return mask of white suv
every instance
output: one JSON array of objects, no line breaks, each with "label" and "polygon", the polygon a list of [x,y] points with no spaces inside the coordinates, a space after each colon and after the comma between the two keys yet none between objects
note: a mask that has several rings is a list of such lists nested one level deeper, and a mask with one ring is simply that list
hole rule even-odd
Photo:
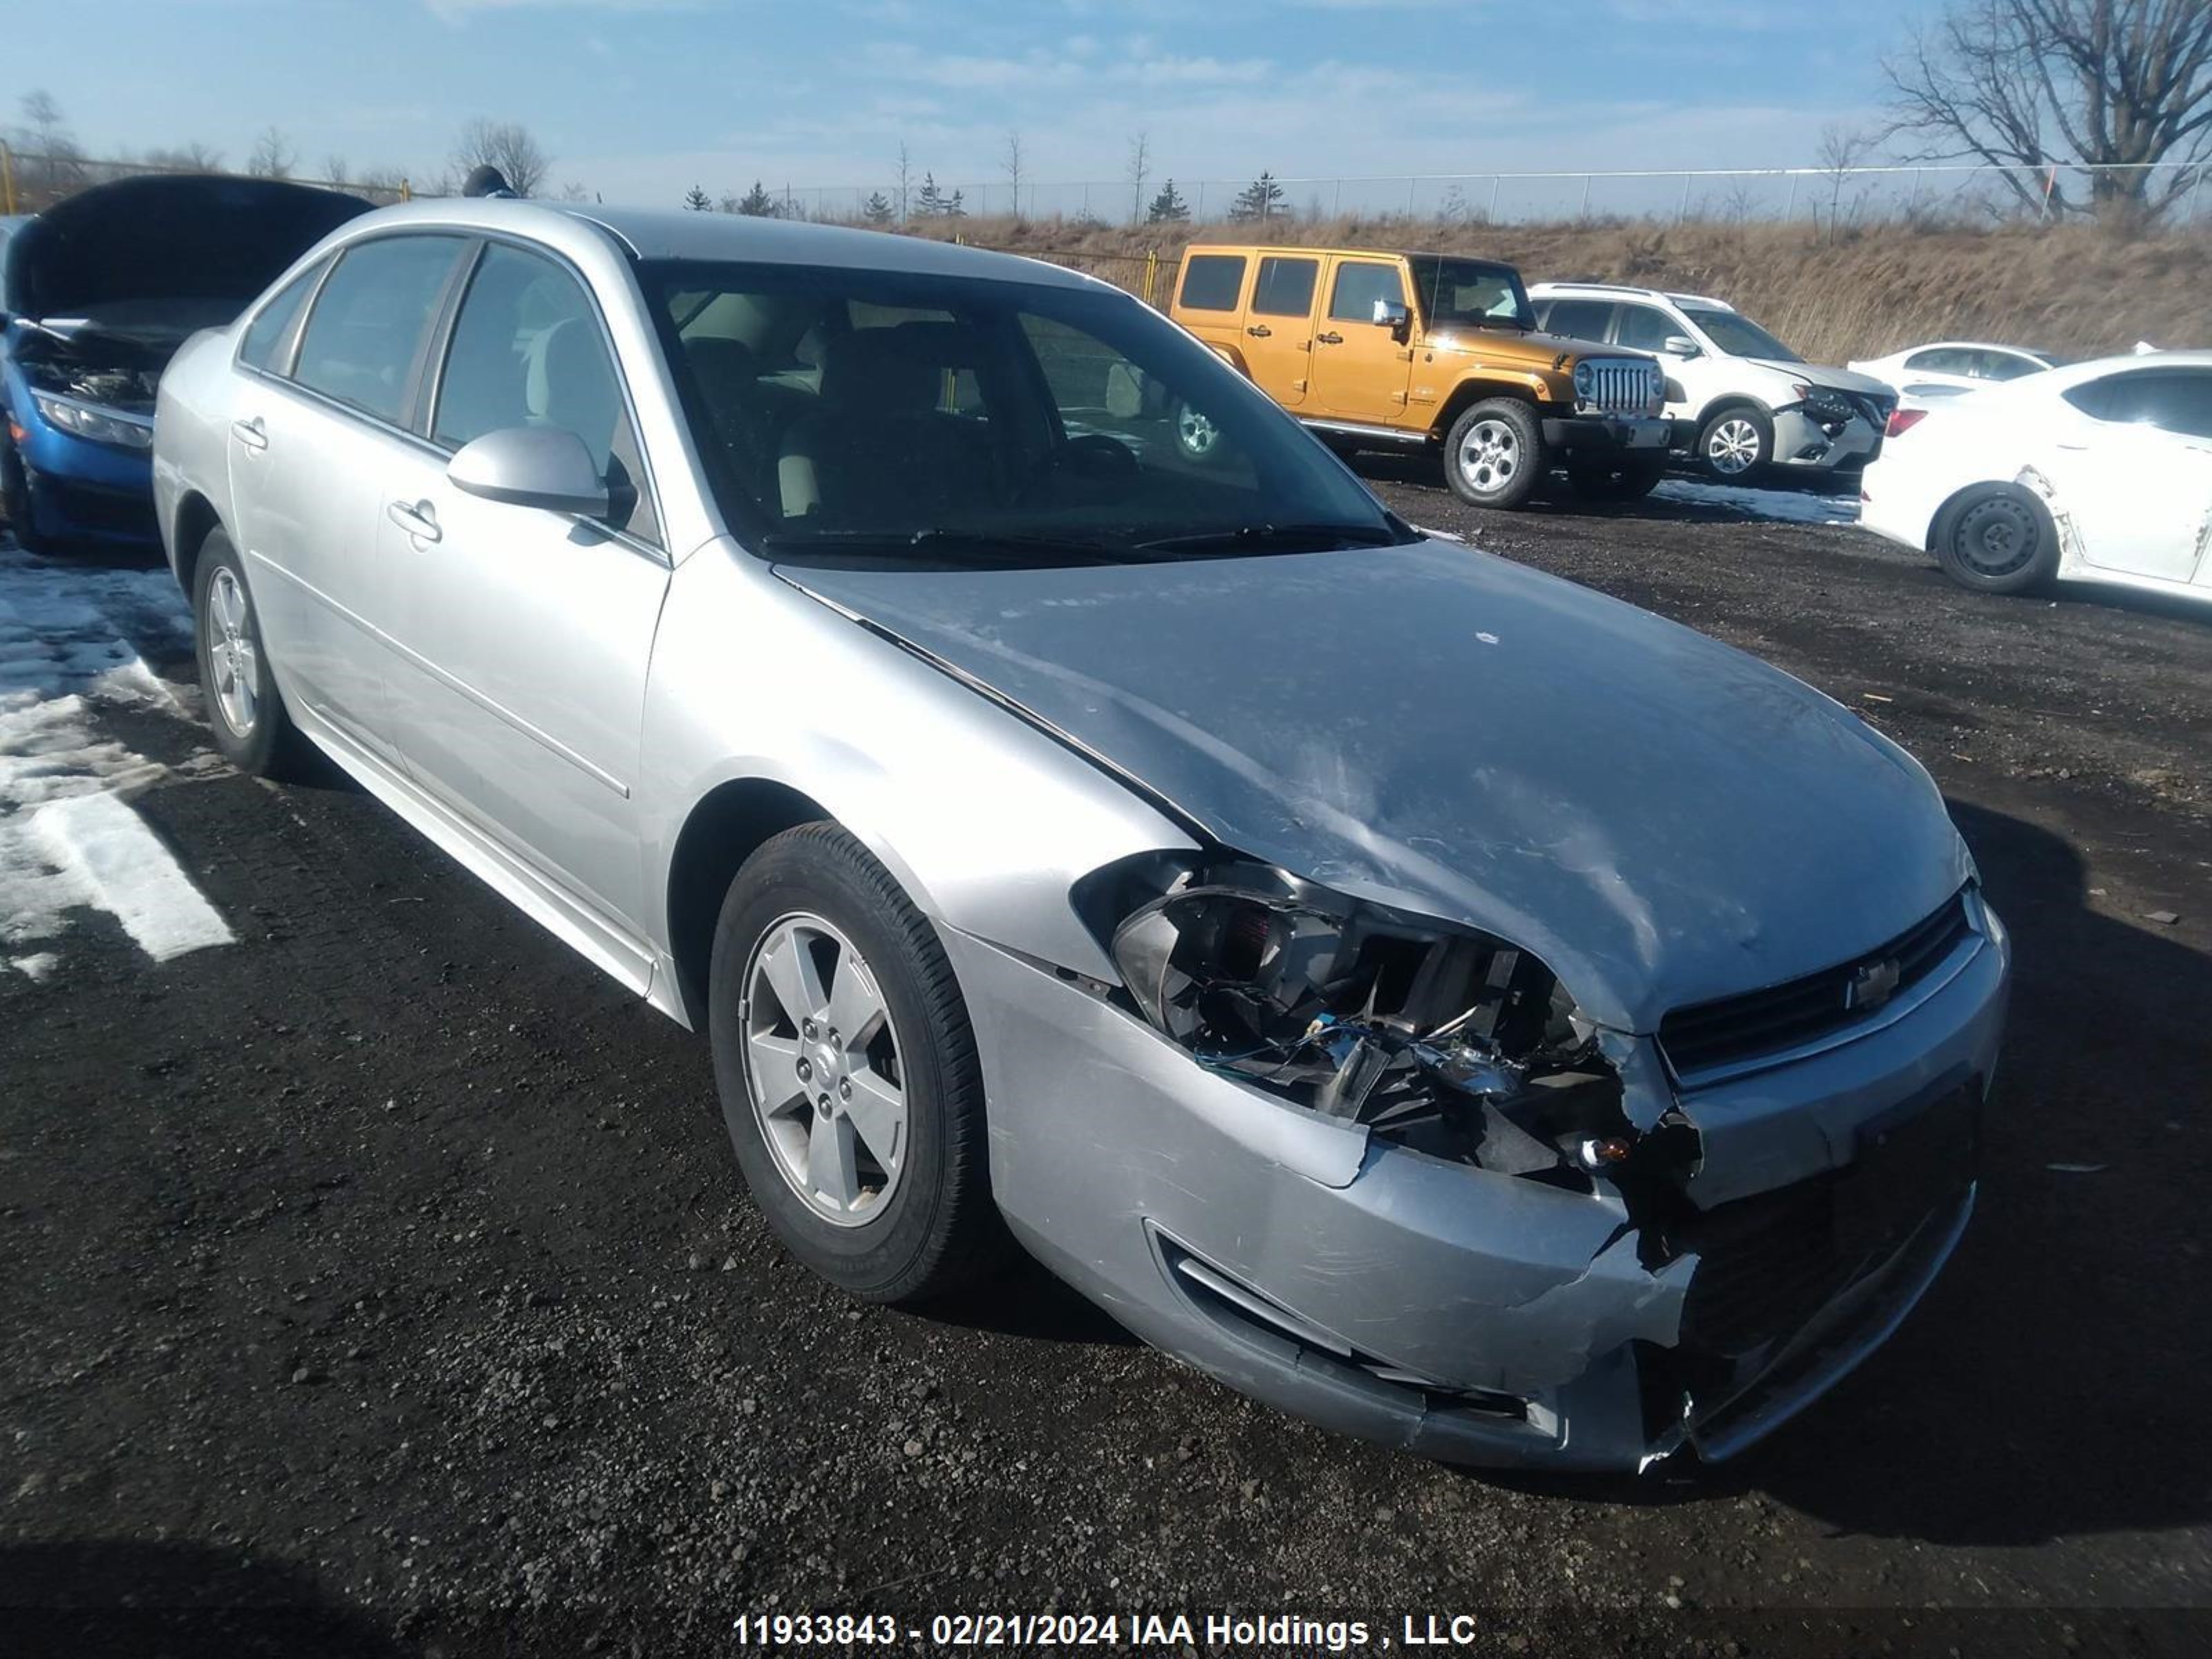
[{"label": "white suv", "polygon": [[1691,453],[1703,471],[1728,482],[1746,483],[1771,468],[1825,470],[1860,467],[1876,456],[1897,394],[1886,383],[1848,369],[1806,364],[1777,338],[1722,301],[1698,295],[1596,283],[1541,283],[1528,290],[1540,326],[1549,333],[1613,343],[1659,356],[1668,380],[1665,413],[1674,423],[1674,448]]}]

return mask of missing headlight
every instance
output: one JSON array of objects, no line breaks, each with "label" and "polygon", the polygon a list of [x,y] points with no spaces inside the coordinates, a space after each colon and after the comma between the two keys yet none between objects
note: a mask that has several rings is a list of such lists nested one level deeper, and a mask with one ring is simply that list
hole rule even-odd
[{"label": "missing headlight", "polygon": [[1111,951],[1138,1012],[1204,1065],[1434,1157],[1588,1189],[1595,1177],[1640,1179],[1667,1135],[1638,1133],[1623,1112],[1620,1076],[1601,1051],[1596,1028],[1542,961],[1511,942],[1345,897],[1256,863],[1228,861],[1182,872],[1165,892],[1134,905],[1111,933]]}]

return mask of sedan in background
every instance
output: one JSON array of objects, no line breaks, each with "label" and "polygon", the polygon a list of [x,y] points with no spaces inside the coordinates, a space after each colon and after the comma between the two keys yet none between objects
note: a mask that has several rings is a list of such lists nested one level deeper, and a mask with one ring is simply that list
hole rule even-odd
[{"label": "sedan in background", "polygon": [[39,552],[99,545],[159,549],[152,508],[150,461],[156,385],[166,363],[192,332],[228,323],[306,247],[371,205],[353,195],[277,180],[167,174],[125,179],[79,192],[34,218],[16,222],[0,245],[0,505],[19,544]]},{"label": "sedan in background", "polygon": [[1984,343],[1942,342],[1907,349],[1878,359],[1852,362],[1848,366],[1853,372],[1885,382],[1902,396],[1913,397],[1971,390],[2021,379],[2059,366],[2062,360],[2049,353]]},{"label": "sedan in background", "polygon": [[1885,453],[1863,476],[1862,524],[1889,539],[1932,553],[1952,578],[1977,591],[2009,594],[2041,589],[2055,580],[2095,581],[2212,600],[2212,351],[2146,353],[2056,368],[1975,393],[1901,407],[1893,417]]}]

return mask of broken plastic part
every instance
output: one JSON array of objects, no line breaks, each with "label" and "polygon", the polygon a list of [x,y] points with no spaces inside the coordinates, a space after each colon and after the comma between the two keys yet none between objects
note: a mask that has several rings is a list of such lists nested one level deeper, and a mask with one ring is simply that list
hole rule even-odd
[{"label": "broken plastic part", "polygon": [[1650,1160],[1662,1154],[1675,1188],[1695,1159],[1695,1139],[1662,1134],[1656,1154],[1641,1146],[1657,1124],[1638,1126],[1624,1112],[1622,1080],[1601,1031],[1541,961],[1509,941],[1348,898],[1261,864],[1227,859],[1175,872],[1164,891],[1136,903],[1112,933],[1110,950],[1138,1012],[1206,1066],[1432,1157],[1589,1191],[1598,1178],[1631,1186],[1662,1176]]}]

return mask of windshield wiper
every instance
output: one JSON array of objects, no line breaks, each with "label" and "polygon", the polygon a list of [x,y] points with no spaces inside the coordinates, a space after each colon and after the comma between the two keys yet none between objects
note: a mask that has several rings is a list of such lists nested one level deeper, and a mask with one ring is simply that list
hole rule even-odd
[{"label": "windshield wiper", "polygon": [[1401,538],[1393,528],[1382,526],[1315,523],[1252,525],[1152,540],[1139,544],[1144,550],[1166,554],[1254,551],[1275,549],[1316,550],[1351,546],[1379,546],[1394,544]]},{"label": "windshield wiper", "polygon": [[761,547],[769,553],[803,553],[811,551],[955,553],[985,557],[995,554],[1005,556],[997,562],[1009,564],[1055,560],[1100,564],[1152,562],[1140,548],[1076,538],[1030,533],[927,527],[914,531],[835,530],[773,532],[762,538]]}]

